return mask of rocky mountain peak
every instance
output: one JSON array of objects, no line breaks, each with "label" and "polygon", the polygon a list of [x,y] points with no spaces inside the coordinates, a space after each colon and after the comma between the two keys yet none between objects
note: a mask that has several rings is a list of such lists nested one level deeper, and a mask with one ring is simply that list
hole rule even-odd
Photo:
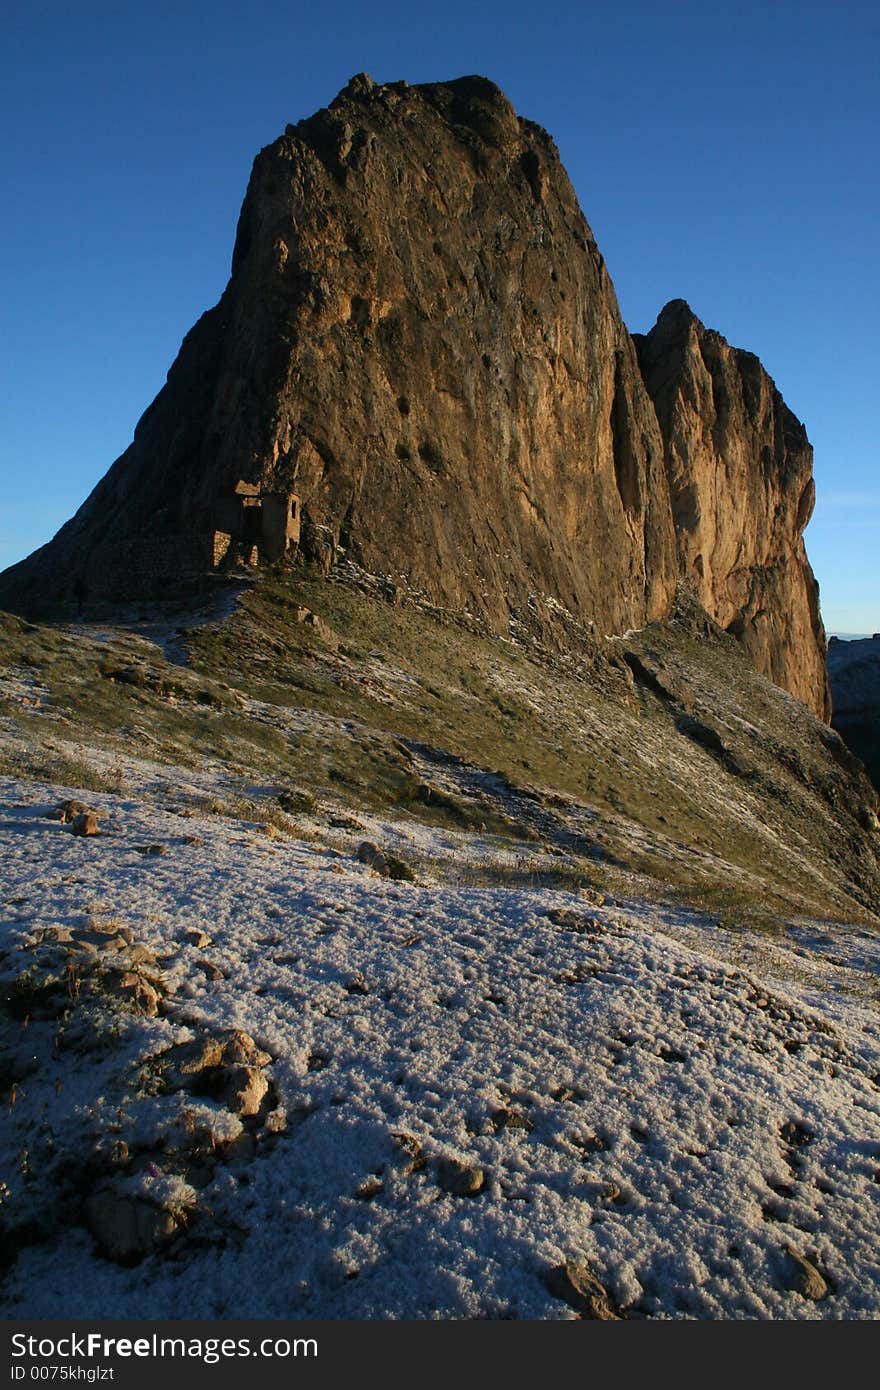
[{"label": "rocky mountain peak", "polygon": [[634,335],[640,366],[661,427],[680,572],[715,620],[739,637],[761,671],[828,718],[830,708],[825,663],[825,638],[818,607],[818,590],[804,550],[803,534],[815,502],[811,448],[804,427],[791,411],[754,354],[732,347],[720,333],[706,328],[683,299],[666,304],[649,335]]},{"label": "rocky mountain peak", "polygon": [[239,220],[230,281],[218,304],[188,333],[162,391],[137,426],[133,443],[52,543],[0,578],[0,602],[25,611],[88,594],[138,594],[229,566],[298,557],[327,570],[343,555],[450,608],[470,611],[497,632],[550,630],[560,607],[600,635],[619,633],[670,614],[676,583],[689,581],[712,617],[737,634],[763,671],[824,714],[828,703],[820,667],[824,650],[815,589],[800,537],[812,502],[811,461],[807,437],[756,360],[706,330],[681,299],[668,303],[651,333],[633,342],[621,318],[610,277],[551,139],[541,127],[519,117],[499,87],[480,75],[418,86],[377,83],[361,72],[325,108],[293,126],[257,155]]}]

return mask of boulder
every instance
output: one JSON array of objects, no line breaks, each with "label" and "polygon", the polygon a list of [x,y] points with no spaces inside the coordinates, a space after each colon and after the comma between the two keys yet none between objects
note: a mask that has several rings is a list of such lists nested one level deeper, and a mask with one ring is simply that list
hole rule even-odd
[{"label": "boulder", "polygon": [[71,822],[79,815],[88,813],[90,808],[80,801],[72,799],[67,799],[47,813],[47,818],[61,821],[65,824]]},{"label": "boulder", "polygon": [[255,1066],[234,1066],[225,1071],[225,1084],[223,1092],[223,1101],[234,1114],[246,1117],[256,1115],[268,1090],[268,1081],[261,1069]]},{"label": "boulder", "polygon": [[179,1231],[178,1223],[173,1214],[139,1198],[118,1194],[108,1189],[95,1191],[87,1197],[84,1204],[84,1221],[104,1255],[115,1262],[125,1264],[135,1263],[168,1243]]},{"label": "boulder", "polygon": [[100,835],[100,830],[96,813],[89,811],[82,811],[74,816],[70,823],[70,829],[72,834],[79,837],[86,837]]},{"label": "boulder", "polygon": [[790,1245],[786,1247],[786,1267],[785,1274],[787,1287],[809,1301],[819,1302],[829,1294],[828,1284],[814,1263],[798,1250]]},{"label": "boulder", "polygon": [[586,1319],[597,1320],[619,1320],[620,1314],[614,1305],[609,1294],[587,1262],[582,1260],[570,1260],[545,1272],[544,1281],[549,1291],[556,1297],[565,1301]]},{"label": "boulder", "polygon": [[438,1160],[436,1166],[437,1185],[445,1192],[451,1195],[461,1197],[476,1197],[486,1186],[486,1176],[483,1169],[478,1165],[461,1159],[446,1157]]}]

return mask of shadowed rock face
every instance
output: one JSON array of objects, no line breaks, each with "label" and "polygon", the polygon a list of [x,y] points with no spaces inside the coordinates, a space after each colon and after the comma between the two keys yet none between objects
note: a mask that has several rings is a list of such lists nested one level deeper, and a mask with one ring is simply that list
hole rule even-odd
[{"label": "shadowed rock face", "polygon": [[555,601],[606,635],[667,615],[680,572],[694,579],[710,613],[739,635],[764,672],[825,714],[816,592],[800,536],[811,506],[810,446],[754,358],[735,352],[688,314],[667,312],[640,347],[649,396],[605,266],[549,135],[517,114],[494,84],[476,77],[417,87],[399,83],[380,87],[360,75],[327,108],[287,131],[257,156],[239,222],[230,281],[220,301],[187,335],[165,386],[138,424],[133,443],[55,540],[0,578],[0,605],[34,612],[61,599],[139,594],[211,568],[222,551],[211,540],[234,490],[247,501],[296,499],[299,542],[306,557],[328,566],[341,549],[366,569],[406,580],[438,603],[478,613],[502,633],[512,618],[539,629]]},{"label": "shadowed rock face", "polygon": [[828,645],[827,665],[834,710],[833,726],[863,763],[875,786],[880,790],[880,633],[869,638],[847,641],[832,638]]},{"label": "shadowed rock face", "polygon": [[702,605],[719,624],[739,637],[760,671],[827,719],[831,709],[824,661],[825,639],[819,611],[818,588],[807,559],[802,534],[813,510],[812,450],[805,432],[754,355],[731,347],[718,333],[706,329],[683,300],[668,303],[649,334],[634,337],[645,382],[653,400],[664,439],[666,465],[681,575],[692,585]]}]

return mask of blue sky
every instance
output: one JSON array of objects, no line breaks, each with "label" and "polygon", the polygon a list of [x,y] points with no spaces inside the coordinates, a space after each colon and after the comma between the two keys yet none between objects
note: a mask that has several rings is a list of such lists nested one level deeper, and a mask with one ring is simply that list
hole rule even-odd
[{"label": "blue sky", "polygon": [[553,133],[607,263],[629,328],[645,332],[667,299],[685,297],[706,324],[759,355],[815,444],[818,503],[807,537],[829,631],[880,631],[880,476],[876,465],[880,192],[880,7],[861,1],[771,0],[591,3],[447,2],[422,11],[410,4],[339,0],[332,6],[283,2],[61,4],[7,0],[0,40],[4,210],[0,223],[0,399],[3,427],[0,437],[0,568],[50,537],[130,441],[135,423],[160,387],[187,328],[219,296],[227,278],[236,221],[253,156],[291,122],[328,103],[354,72],[365,70],[378,80],[430,81],[479,71],[499,82],[518,110]]}]

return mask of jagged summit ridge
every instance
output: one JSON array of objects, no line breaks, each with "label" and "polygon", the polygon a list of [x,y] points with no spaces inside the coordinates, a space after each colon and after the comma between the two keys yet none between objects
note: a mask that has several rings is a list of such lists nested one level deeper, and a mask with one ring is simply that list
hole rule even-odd
[{"label": "jagged summit ridge", "polygon": [[[51,544],[0,579],[0,602],[25,610],[67,596],[79,585],[94,594],[136,592],[234,561],[272,561],[293,550],[327,568],[343,551],[368,570],[398,576],[445,606],[477,612],[499,633],[513,621],[539,627],[549,599],[603,634],[620,632],[668,614],[678,578],[692,578],[703,535],[682,538],[687,460],[676,445],[682,432],[699,449],[697,494],[712,488],[706,452],[730,447],[741,424],[750,442],[737,453],[741,514],[753,507],[763,446],[764,376],[735,355],[725,381],[741,383],[742,412],[730,416],[728,432],[702,412],[684,429],[673,402],[696,383],[696,357],[683,350],[666,322],[682,315],[670,305],[637,356],[602,258],[548,133],[519,116],[497,86],[481,76],[419,86],[376,83],[361,73],[325,109],[291,127],[257,156],[239,220],[229,285],[186,337],[164,387],[137,427],[133,443]],[[759,585],[753,577],[796,549],[809,449],[804,437],[800,466],[778,478],[777,526],[793,533],[770,545],[761,526],[742,526],[736,563],[700,592],[710,614],[736,630],[766,673],[825,713],[825,696],[802,644],[818,645],[818,614],[809,566],[788,564],[786,582]],[[767,621],[766,603],[790,605]]]},{"label": "jagged summit ridge", "polygon": [[650,334],[634,336],[641,369],[661,427],[680,572],[708,612],[724,627],[739,637],[760,670],[827,718],[831,714],[825,666],[825,636],[819,612],[818,588],[806,556],[803,535],[815,503],[811,448],[803,425],[793,414],[754,354],[732,347],[718,332],[706,328],[683,299],[666,304]]}]

